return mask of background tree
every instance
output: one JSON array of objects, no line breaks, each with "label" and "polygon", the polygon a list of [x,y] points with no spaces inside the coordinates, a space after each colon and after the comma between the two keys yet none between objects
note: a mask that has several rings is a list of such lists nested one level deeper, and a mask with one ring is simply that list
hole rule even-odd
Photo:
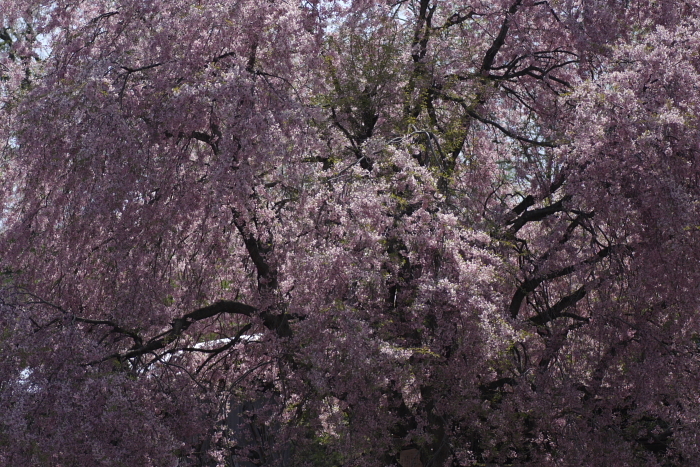
[{"label": "background tree", "polygon": [[8,465],[226,465],[245,458],[264,465],[390,465],[415,448],[423,465],[693,465],[697,458],[698,292],[698,70],[699,23],[696,2],[526,1],[273,2],[135,1],[50,2],[10,0],[0,13],[3,182],[2,261],[5,273],[0,342],[0,459]]}]

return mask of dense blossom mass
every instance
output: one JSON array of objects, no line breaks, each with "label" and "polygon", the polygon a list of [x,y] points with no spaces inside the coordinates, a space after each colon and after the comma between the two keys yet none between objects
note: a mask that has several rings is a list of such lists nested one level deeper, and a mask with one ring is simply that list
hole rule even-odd
[{"label": "dense blossom mass", "polygon": [[511,466],[700,466],[700,2],[696,0],[276,0],[2,0],[0,22],[0,464],[10,466]]}]

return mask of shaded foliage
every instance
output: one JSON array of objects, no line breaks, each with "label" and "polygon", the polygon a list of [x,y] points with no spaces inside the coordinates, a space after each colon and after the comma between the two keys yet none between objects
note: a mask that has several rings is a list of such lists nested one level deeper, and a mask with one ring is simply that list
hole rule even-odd
[{"label": "shaded foliage", "polygon": [[463,3],[444,0],[264,2],[94,0],[81,2],[8,0],[0,13],[0,119],[3,287],[0,320],[0,461],[7,465],[393,465],[415,451],[423,466],[510,465],[694,465],[698,458],[699,214],[700,21],[697,1],[513,0]]}]

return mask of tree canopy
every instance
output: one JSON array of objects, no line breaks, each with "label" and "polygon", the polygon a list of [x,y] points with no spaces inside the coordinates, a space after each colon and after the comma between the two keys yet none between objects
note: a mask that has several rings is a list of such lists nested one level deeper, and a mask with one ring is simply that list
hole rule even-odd
[{"label": "tree canopy", "polygon": [[700,66],[700,2],[672,0],[387,0],[237,0],[3,0],[0,12],[0,409],[0,464],[46,466],[200,466],[265,465],[310,466],[691,466],[700,463]]}]

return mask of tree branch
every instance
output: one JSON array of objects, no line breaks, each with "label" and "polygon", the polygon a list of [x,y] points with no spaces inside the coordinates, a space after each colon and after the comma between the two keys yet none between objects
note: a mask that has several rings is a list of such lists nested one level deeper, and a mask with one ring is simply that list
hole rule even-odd
[{"label": "tree branch", "polygon": [[581,317],[577,315],[569,313],[562,313],[566,309],[572,307],[577,304],[580,300],[584,298],[586,294],[585,285],[580,287],[573,293],[562,298],[555,304],[536,316],[529,319],[531,323],[537,326],[542,326],[560,317],[568,317],[577,320],[577,321],[588,322],[588,318]]},{"label": "tree branch", "polygon": [[[171,324],[171,328],[167,331],[151,339],[145,344],[136,344],[128,351],[124,353],[115,353],[89,364],[100,363],[112,359],[116,359],[122,361],[143,355],[162,348],[179,338],[190,326],[196,322],[222,314],[235,314],[247,316],[252,316],[256,309],[253,307],[242,303],[231,301],[219,301],[212,305],[198,309],[174,320]],[[138,342],[142,342],[141,337]]]},{"label": "tree branch", "polygon": [[525,210],[521,215],[514,220],[508,222],[511,226],[507,232],[507,236],[512,237],[528,222],[532,222],[539,221],[555,213],[564,211],[564,204],[569,201],[572,197],[571,195],[565,195],[562,199],[550,205],[530,211]]},{"label": "tree branch", "polygon": [[517,11],[523,0],[517,0],[509,9],[503,22],[498,35],[485,55],[481,67],[481,74],[484,78],[488,76],[488,71],[492,69],[492,66],[496,56],[505,42],[506,37],[508,33],[512,17]]}]

